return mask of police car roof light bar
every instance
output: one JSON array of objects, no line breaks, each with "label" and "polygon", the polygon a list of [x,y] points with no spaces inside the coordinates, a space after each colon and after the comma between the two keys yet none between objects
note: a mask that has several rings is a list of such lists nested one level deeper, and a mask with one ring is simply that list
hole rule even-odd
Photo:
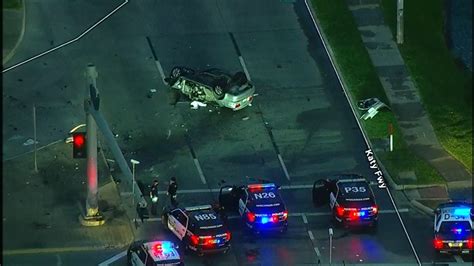
[{"label": "police car roof light bar", "polygon": [[202,205],[189,207],[185,207],[184,210],[186,211],[190,211],[207,210],[211,210],[212,208],[212,206],[208,204],[209,205]]},{"label": "police car roof light bar", "polygon": [[276,188],[276,185],[273,183],[266,183],[264,184],[249,184],[247,187],[250,189],[255,189],[272,188]]}]

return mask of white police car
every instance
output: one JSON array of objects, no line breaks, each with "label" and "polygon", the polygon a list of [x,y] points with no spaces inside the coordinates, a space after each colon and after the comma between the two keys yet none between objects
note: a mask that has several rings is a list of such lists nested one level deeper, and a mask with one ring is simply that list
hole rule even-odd
[{"label": "white police car", "polygon": [[473,226],[474,212],[472,204],[463,202],[447,202],[439,205],[434,211],[435,215],[434,220],[434,249],[440,253],[459,253],[463,254],[468,253],[472,253],[473,249],[473,232],[474,228]]},{"label": "white police car", "polygon": [[191,207],[181,208],[165,209],[165,210],[162,216],[162,224],[168,229],[178,238],[183,242],[185,249],[194,251],[201,256],[205,254],[222,252],[225,253],[229,250],[230,246],[231,233],[224,224],[217,213],[213,209],[211,205],[200,205]]},{"label": "white police car", "polygon": [[127,264],[135,266],[143,266],[184,265],[177,250],[178,247],[173,242],[167,241],[154,241],[140,240],[132,243],[129,247],[127,251]]},{"label": "white police car", "polygon": [[279,192],[279,187],[273,183],[258,183],[239,186],[225,186],[221,187],[219,197],[219,204],[224,207],[224,211],[238,211],[243,221],[248,228],[257,233],[261,231],[275,231],[286,232],[288,225],[288,212],[282,199]]}]

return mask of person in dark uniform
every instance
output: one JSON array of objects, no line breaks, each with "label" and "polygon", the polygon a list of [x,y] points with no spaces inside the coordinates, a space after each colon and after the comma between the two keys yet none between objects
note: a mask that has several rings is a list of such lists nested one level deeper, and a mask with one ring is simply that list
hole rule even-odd
[{"label": "person in dark uniform", "polygon": [[154,215],[156,215],[157,211],[158,201],[158,187],[159,183],[158,180],[155,179],[150,187],[150,198],[152,203],[151,208],[151,213]]},{"label": "person in dark uniform", "polygon": [[171,205],[175,206],[177,205],[177,201],[176,201],[178,185],[176,179],[176,177],[172,176],[174,177],[171,177],[167,192],[170,198]]}]

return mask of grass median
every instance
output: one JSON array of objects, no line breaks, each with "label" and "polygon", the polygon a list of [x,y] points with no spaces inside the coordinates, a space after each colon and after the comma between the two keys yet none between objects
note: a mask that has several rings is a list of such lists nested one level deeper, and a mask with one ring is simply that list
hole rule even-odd
[{"label": "grass median", "polygon": [[[463,163],[472,174],[472,72],[466,69],[453,56],[447,46],[444,35],[444,21],[443,17],[444,1],[440,0],[417,0],[415,1],[405,1],[404,11],[404,44],[399,46],[400,51],[407,65],[409,71],[420,93],[433,125],[437,136],[443,147],[457,159]],[[396,1],[390,0],[382,0],[381,5],[384,11],[385,19],[392,32],[396,32]]]},{"label": "grass median", "polygon": [[20,0],[3,0],[3,9],[20,9],[22,6],[22,1]]},{"label": "grass median", "polygon": [[[332,49],[344,80],[354,101],[360,100],[371,97],[376,97],[387,103],[387,97],[374,68],[351,13],[348,8],[346,0],[334,0],[328,1],[312,0],[311,2],[323,31]],[[390,111],[383,111],[369,121],[361,120],[369,138],[372,143],[385,143],[388,138],[388,124],[393,124],[394,130],[394,151],[378,151],[377,154],[392,177],[398,184],[420,184],[443,183],[444,180],[435,169],[408,149],[406,144],[401,135],[395,116]],[[417,179],[412,181],[399,179],[400,173],[412,171],[416,174]],[[359,117],[363,114],[359,112]]]}]

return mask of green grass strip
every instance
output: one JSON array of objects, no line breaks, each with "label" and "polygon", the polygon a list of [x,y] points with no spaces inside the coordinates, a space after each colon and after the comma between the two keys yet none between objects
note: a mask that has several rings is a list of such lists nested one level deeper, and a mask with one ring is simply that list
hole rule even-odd
[{"label": "green grass strip", "polygon": [[[349,91],[355,101],[371,97],[376,97],[388,104],[387,97],[374,68],[367,51],[363,43],[352,14],[349,10],[345,0],[311,0],[312,4],[314,8],[321,26],[334,53]],[[366,121],[362,121],[362,125],[365,129],[369,138],[372,143],[379,143],[388,139],[388,124],[392,123],[395,129],[394,136],[394,152],[385,151],[377,152],[391,176],[398,184],[404,183],[408,184],[411,182],[399,179],[399,172],[414,171],[417,177],[416,184],[444,183],[444,180],[435,169],[425,161],[419,158],[408,149],[406,144],[402,137],[395,116],[389,111],[383,111],[373,118]],[[359,112],[359,117],[363,113]]]}]

